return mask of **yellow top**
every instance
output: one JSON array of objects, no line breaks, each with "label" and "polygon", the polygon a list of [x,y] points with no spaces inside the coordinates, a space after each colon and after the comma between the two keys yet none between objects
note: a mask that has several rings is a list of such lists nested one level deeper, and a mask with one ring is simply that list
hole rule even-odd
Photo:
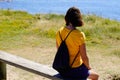
[{"label": "yellow top", "polygon": [[[66,41],[67,46],[69,51],[70,59],[70,63],[71,65],[75,57],[79,50],[80,44],[81,46],[84,42],[85,44],[85,37],[84,33],[76,29],[72,31],[67,38]],[[70,31],[70,30],[65,27],[63,27],[60,29],[60,33],[63,40],[64,40],[67,35]],[[81,58],[80,54],[79,54],[74,62],[74,65],[73,63],[72,68],[74,68],[80,66],[83,62]],[[61,39],[59,35],[59,32],[57,32],[56,37],[56,42],[58,46],[59,47],[61,43]]]}]

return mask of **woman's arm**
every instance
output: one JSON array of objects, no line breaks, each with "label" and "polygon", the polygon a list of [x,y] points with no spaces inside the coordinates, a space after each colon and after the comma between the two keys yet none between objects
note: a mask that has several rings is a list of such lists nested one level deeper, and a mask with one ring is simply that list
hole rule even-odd
[{"label": "woman's arm", "polygon": [[56,40],[56,47],[58,50],[58,44]]},{"label": "woman's arm", "polygon": [[83,62],[88,69],[91,69],[89,62],[89,61],[86,51],[86,47],[85,43],[80,46],[80,51],[81,57],[83,61]]}]

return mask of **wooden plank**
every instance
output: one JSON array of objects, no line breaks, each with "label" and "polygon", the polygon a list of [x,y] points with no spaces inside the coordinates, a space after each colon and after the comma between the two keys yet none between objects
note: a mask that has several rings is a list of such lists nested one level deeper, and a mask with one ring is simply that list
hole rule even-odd
[{"label": "wooden plank", "polygon": [[0,62],[0,80],[6,80],[6,64],[4,62]]},{"label": "wooden plank", "polygon": [[4,62],[13,66],[15,66],[28,71],[36,74],[41,75],[45,77],[49,78],[53,80],[62,80],[54,76],[59,73],[52,68],[48,67],[48,66],[37,63],[23,58],[18,56],[12,55],[12,54],[1,51],[0,52],[0,61]]}]

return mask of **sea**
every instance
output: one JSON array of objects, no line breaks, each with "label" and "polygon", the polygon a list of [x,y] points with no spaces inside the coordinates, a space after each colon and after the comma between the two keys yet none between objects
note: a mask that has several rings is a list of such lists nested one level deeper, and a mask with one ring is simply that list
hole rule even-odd
[{"label": "sea", "polygon": [[81,11],[82,14],[94,14],[98,16],[115,20],[120,21],[120,0],[0,0],[0,9],[7,9],[16,10],[27,11],[28,13],[35,14],[41,14],[39,13],[45,14],[49,14],[47,13],[52,14],[52,13],[55,14],[65,14],[66,12],[69,8],[75,6],[73,7],[78,7]]}]

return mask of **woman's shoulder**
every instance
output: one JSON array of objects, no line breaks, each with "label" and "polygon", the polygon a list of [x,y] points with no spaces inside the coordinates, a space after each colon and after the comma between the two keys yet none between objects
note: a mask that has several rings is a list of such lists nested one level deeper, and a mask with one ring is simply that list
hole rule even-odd
[{"label": "woman's shoulder", "polygon": [[81,31],[77,29],[75,29],[74,32],[75,33],[79,35],[84,35],[84,32]]},{"label": "woman's shoulder", "polygon": [[[79,36],[85,36],[84,32],[81,31],[77,29],[74,29],[71,34]],[[70,29],[68,29],[65,27],[61,27],[59,31],[57,33],[60,31],[60,33],[66,33],[70,32]]]},{"label": "woman's shoulder", "polygon": [[75,31],[74,29],[73,35],[79,38],[81,38],[81,37],[85,39],[86,39],[84,32],[81,31],[77,29]]}]

